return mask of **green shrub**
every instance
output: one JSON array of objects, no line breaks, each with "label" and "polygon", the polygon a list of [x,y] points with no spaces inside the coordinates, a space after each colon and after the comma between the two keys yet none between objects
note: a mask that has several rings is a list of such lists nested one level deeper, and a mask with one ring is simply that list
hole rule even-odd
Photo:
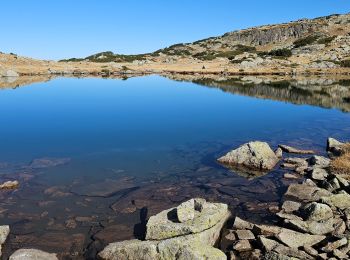
[{"label": "green shrub", "polygon": [[341,67],[343,67],[350,68],[350,60],[344,60],[340,62]]},{"label": "green shrub", "polygon": [[272,56],[281,57],[288,57],[292,56],[292,51],[289,49],[284,48],[282,49],[278,49],[270,51],[268,54]]},{"label": "green shrub", "polygon": [[312,44],[320,37],[318,36],[310,36],[303,38],[299,39],[294,42],[294,45],[296,48],[301,47]]},{"label": "green shrub", "polygon": [[325,44],[327,45],[333,41],[336,37],[337,36],[332,36],[328,37],[322,38],[317,41],[317,43],[321,44]]}]

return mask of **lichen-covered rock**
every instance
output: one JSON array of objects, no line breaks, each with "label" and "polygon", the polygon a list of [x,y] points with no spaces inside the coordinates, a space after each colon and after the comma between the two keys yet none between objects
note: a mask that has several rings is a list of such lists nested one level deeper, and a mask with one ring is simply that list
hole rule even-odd
[{"label": "lichen-covered rock", "polygon": [[[110,244],[102,251],[98,255],[101,259],[108,260],[160,260],[175,259],[179,260],[196,259],[203,259],[226,260],[226,255],[221,251],[213,247],[217,242],[220,237],[221,231],[227,220],[231,216],[226,204],[209,203],[202,199],[194,199],[195,218],[184,223],[179,223],[176,218],[172,223],[172,212],[176,212],[176,208],[161,212],[153,218],[150,225],[147,225],[147,233],[152,237],[166,237],[165,239],[145,240],[147,241],[134,240],[119,242]],[[155,226],[157,221],[161,222],[160,226],[164,225],[160,230],[164,230],[164,227],[168,224],[176,230],[173,233],[168,229],[158,236],[155,235]],[[202,214],[208,214],[207,218]],[[176,225],[172,225],[171,223],[180,225],[180,227]]]},{"label": "lichen-covered rock", "polygon": [[228,215],[228,208],[226,204],[216,203],[209,203],[202,200],[195,199],[197,204],[197,209],[201,208],[201,211],[195,209],[195,215],[193,219],[180,224],[177,220],[176,212],[176,208],[174,208],[160,212],[160,213],[150,218],[147,224],[146,240],[161,240],[179,236],[198,233],[210,228],[215,225]]},{"label": "lichen-covered rock", "polygon": [[314,202],[306,205],[305,206],[302,211],[305,218],[305,220],[318,221],[326,220],[333,217],[333,212],[329,206],[328,205]]},{"label": "lichen-covered rock", "polygon": [[10,230],[10,229],[8,225],[3,225],[5,226],[0,226],[0,257],[2,254],[2,244],[4,244],[9,234]]},{"label": "lichen-covered rock", "polygon": [[306,234],[283,228],[275,237],[280,241],[286,245],[292,248],[297,248],[305,246],[312,246],[319,243],[324,240],[327,236],[319,235],[314,235]]},{"label": "lichen-covered rock", "polygon": [[293,201],[287,201],[289,200],[285,201],[282,205],[282,209],[287,213],[291,213],[295,211],[298,211],[300,208],[301,207],[301,203]]},{"label": "lichen-covered rock", "polygon": [[346,193],[341,193],[337,194],[334,194],[330,196],[322,198],[323,203],[325,203],[331,206],[332,206],[336,207],[340,209],[345,209],[350,208],[350,195]]},{"label": "lichen-covered rock", "polygon": [[193,220],[195,216],[195,200],[193,199],[190,200],[185,202],[181,204],[176,208],[177,216],[179,222],[183,223],[190,220]]},{"label": "lichen-covered rock", "polygon": [[328,191],[315,186],[310,186],[305,183],[303,184],[291,184],[288,188],[286,193],[285,194],[286,197],[289,197],[294,199],[298,201],[304,201],[309,202],[316,201],[320,200],[321,197],[327,197],[333,195]]},{"label": "lichen-covered rock", "polygon": [[295,220],[285,220],[285,222],[288,226],[294,230],[315,235],[325,235],[333,232],[334,230],[335,220],[331,218],[325,221],[306,221],[294,219]]},{"label": "lichen-covered rock", "polygon": [[232,151],[228,153],[224,156],[218,159],[219,162],[225,164],[232,166],[241,166],[262,171],[265,171],[273,169],[279,160],[277,156],[266,142],[261,142],[257,141],[255,142],[251,142],[247,143]]},{"label": "lichen-covered rock", "polygon": [[56,254],[48,253],[40,250],[34,249],[20,249],[16,251],[10,256],[9,260],[58,260]]},{"label": "lichen-covered rock", "polygon": [[152,241],[129,240],[125,241],[114,243],[109,244],[104,250],[99,253],[99,257],[102,259],[115,260],[129,260],[133,259],[148,260],[155,260],[160,259],[157,250],[157,246],[158,242]]}]

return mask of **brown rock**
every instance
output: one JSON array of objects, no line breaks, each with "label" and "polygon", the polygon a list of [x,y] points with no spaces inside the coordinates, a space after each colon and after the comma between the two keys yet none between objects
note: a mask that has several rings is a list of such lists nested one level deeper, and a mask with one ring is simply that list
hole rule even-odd
[{"label": "brown rock", "polygon": [[238,242],[234,243],[233,248],[235,250],[239,252],[243,252],[252,250],[252,247],[249,241],[247,240],[239,240]]},{"label": "brown rock", "polygon": [[239,230],[235,231],[235,232],[239,240],[254,240],[255,238],[254,234],[249,230]]},{"label": "brown rock", "polygon": [[238,217],[236,217],[233,225],[233,228],[238,229],[252,229],[254,225],[253,224],[246,221]]}]

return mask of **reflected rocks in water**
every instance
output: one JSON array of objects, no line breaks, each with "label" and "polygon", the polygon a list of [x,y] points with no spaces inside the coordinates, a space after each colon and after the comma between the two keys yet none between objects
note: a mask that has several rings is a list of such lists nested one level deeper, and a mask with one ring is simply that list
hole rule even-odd
[{"label": "reflected rocks in water", "polygon": [[346,112],[350,112],[350,77],[327,78],[317,77],[299,77],[285,76],[281,77],[255,76],[233,77],[227,77],[215,75],[188,75],[170,74],[165,76],[173,80],[184,81],[189,81],[201,85],[209,87],[218,88],[229,93],[260,98],[287,102],[295,104],[302,104],[316,106],[326,108],[334,108]]}]

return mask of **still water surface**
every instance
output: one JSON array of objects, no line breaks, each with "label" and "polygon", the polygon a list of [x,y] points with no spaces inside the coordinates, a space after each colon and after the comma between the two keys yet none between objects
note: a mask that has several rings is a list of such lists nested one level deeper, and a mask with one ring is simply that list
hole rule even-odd
[{"label": "still water surface", "polygon": [[[134,225],[142,221],[142,210],[147,209],[149,216],[193,196],[199,196],[228,203],[234,212],[245,214],[260,212],[263,219],[266,214],[267,202],[279,203],[281,191],[289,182],[282,179],[282,170],[278,169],[261,178],[248,180],[216,164],[215,159],[236,146],[251,140],[262,140],[268,142],[274,147],[281,142],[307,149],[314,149],[324,154],[326,138],[330,136],[342,139],[350,139],[350,116],[346,109],[350,91],[348,86],[341,86],[341,98],[336,99],[325,92],[335,93],[334,85],[322,87],[322,92],[313,88],[301,91],[277,85],[264,87],[264,93],[252,94],[252,88],[262,90],[259,86],[238,87],[231,83],[224,86],[212,82],[194,81],[198,84],[174,81],[158,76],[150,76],[124,80],[62,78],[12,89],[0,89],[0,166],[1,180],[18,179],[22,182],[18,191],[1,193],[1,224],[11,224],[10,251],[25,245],[61,253],[62,256],[92,255],[106,243],[138,236]],[[57,166],[35,165],[32,161],[39,158],[50,158],[57,161]],[[320,104],[306,101],[313,99],[313,94],[320,98]]]}]

